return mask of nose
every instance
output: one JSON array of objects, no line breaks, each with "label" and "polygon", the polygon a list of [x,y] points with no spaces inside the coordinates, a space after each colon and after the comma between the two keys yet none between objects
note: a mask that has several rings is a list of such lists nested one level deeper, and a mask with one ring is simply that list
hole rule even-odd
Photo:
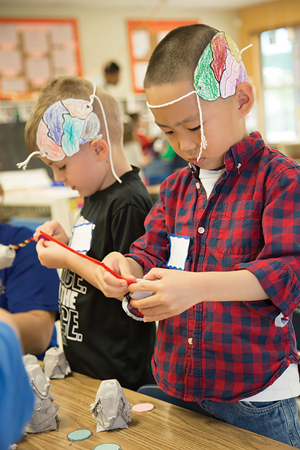
[{"label": "nose", "polygon": [[183,137],[179,139],[179,145],[180,149],[182,152],[186,152],[191,151],[196,149],[197,145],[196,143],[189,139],[185,136],[183,136]]}]

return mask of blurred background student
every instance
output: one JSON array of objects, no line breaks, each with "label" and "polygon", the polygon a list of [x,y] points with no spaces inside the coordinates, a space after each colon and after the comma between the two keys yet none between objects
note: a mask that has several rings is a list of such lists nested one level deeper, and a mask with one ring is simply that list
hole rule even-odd
[{"label": "blurred background student", "polygon": [[144,151],[142,145],[141,140],[138,134],[139,127],[140,121],[140,113],[133,113],[125,115],[124,120],[124,130],[123,141],[125,154],[128,161],[130,165],[140,168],[140,176],[143,181],[146,180],[142,169],[148,165],[152,161],[152,157],[150,152]]},{"label": "blurred background student", "polygon": [[121,69],[118,62],[110,60],[101,66],[98,65],[83,76],[85,78],[107,92],[114,96],[118,93],[118,88],[120,83],[120,79]]},{"label": "blurred background student", "polygon": [[120,66],[114,61],[109,61],[105,66],[103,72],[104,83],[103,84],[103,89],[108,90],[111,86],[115,86],[119,83],[120,77]]},{"label": "blurred background student", "polygon": [[[57,345],[57,338],[55,324],[56,315],[58,312],[58,298],[59,278],[56,269],[47,269],[41,265],[38,259],[35,247],[36,242],[31,242],[19,249],[15,250],[15,258],[11,266],[0,269],[0,308],[5,308],[13,317],[14,321],[18,328],[21,342],[25,353],[35,354],[39,359],[43,359],[45,351],[49,348]],[[0,204],[0,244],[7,246],[12,245],[17,245],[32,237],[33,233],[30,229],[25,227],[13,226],[3,222],[4,218],[1,215],[1,203]],[[0,201],[2,203],[3,190],[0,185]]]}]

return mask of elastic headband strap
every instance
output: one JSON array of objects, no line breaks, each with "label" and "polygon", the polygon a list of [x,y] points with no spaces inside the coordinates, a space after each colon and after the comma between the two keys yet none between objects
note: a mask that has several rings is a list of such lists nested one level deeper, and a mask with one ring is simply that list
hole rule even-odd
[{"label": "elastic headband strap", "polygon": [[246,50],[251,47],[252,47],[253,44],[249,44],[249,45],[245,47],[241,50],[239,52],[240,55]]},{"label": "elastic headband strap", "polygon": [[94,83],[94,89],[93,93],[90,97],[90,104],[94,104],[93,103],[95,97],[97,99],[101,109],[104,121],[105,129],[106,129],[107,139],[109,150],[109,157],[111,168],[113,175],[119,183],[122,183],[122,181],[117,175],[115,172],[113,164],[112,155],[112,151],[110,138],[109,133],[106,116],[105,113],[102,103],[98,97],[95,93],[96,91],[96,87]]},{"label": "elastic headband strap", "polygon": [[19,163],[16,164],[19,169],[22,168],[24,170],[26,170],[28,164],[32,157],[37,155],[41,156],[41,153],[39,151],[35,151],[29,154],[29,155],[23,162]]},{"label": "elastic headband strap", "polygon": [[201,140],[199,152],[197,159],[198,162],[202,154],[203,148],[204,150],[207,146],[207,141],[204,134],[203,127],[203,122],[202,113],[199,96],[197,91],[194,90],[181,97],[170,102],[158,105],[151,105],[147,102],[148,107],[151,108],[155,108],[153,109],[165,107],[176,103],[184,99],[193,94],[196,94],[197,104],[198,109],[199,113],[200,122]]},{"label": "elastic headband strap", "polygon": [[158,105],[151,105],[147,102],[148,107],[152,109],[159,108],[171,105],[178,102],[187,97],[197,92],[194,90],[190,92],[179,98],[167,103]]}]

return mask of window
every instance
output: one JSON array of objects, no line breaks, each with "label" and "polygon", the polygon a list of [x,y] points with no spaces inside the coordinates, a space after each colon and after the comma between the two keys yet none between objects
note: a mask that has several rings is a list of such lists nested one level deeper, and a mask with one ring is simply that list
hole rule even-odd
[{"label": "window", "polygon": [[292,142],[299,141],[300,135],[300,31],[300,27],[293,28],[284,28],[263,32],[261,37],[262,70],[263,82],[264,104],[266,140],[269,143]]}]

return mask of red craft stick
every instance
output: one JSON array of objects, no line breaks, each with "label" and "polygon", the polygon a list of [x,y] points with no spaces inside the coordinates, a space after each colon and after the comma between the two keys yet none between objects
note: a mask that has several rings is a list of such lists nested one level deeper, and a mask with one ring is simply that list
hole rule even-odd
[{"label": "red craft stick", "polygon": [[71,248],[62,242],[47,234],[42,231],[40,231],[40,236],[39,234],[38,240],[42,238],[46,240],[50,240],[56,243],[70,251],[84,258],[89,260],[98,265],[99,265],[109,272],[114,276],[119,279],[122,279],[126,281],[129,286],[131,284],[135,282],[126,279],[115,272],[102,262],[93,258],[88,256],[89,255],[82,254]]}]

